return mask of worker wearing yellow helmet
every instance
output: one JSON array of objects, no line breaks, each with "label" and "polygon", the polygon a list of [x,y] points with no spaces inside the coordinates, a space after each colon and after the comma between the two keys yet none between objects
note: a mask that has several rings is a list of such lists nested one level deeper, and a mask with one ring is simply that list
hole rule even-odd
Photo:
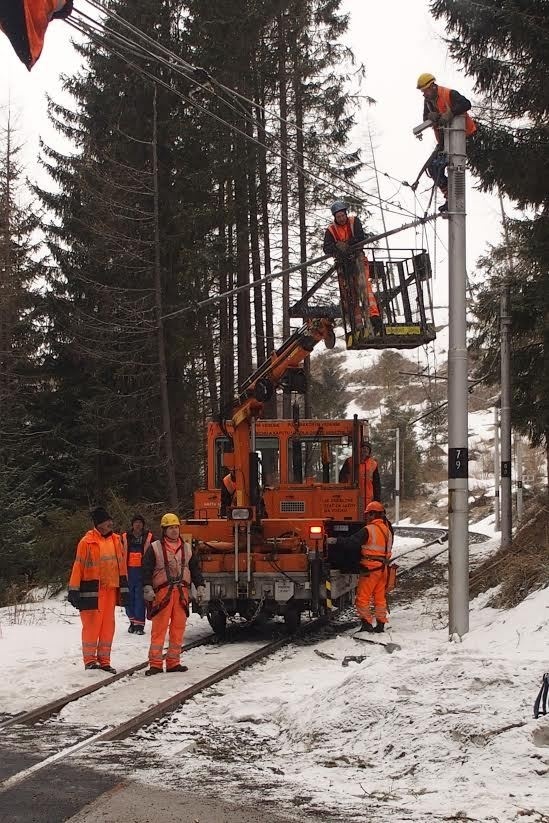
[{"label": "worker wearing yellow helmet", "polygon": [[180,534],[180,520],[176,514],[170,512],[163,515],[160,522],[162,533],[161,539],[153,541],[145,553],[143,560],[143,573],[144,597],[147,602],[147,615],[152,620],[151,641],[149,652],[149,669],[144,673],[149,676],[163,673],[163,650],[166,634],[169,633],[169,643],[166,655],[166,673],[184,672],[188,668],[180,663],[180,659],[186,623],[189,611],[189,595],[191,583],[195,585],[199,602],[204,598],[206,592],[197,554],[193,555],[191,541],[183,540]]},{"label": "worker wearing yellow helmet", "polygon": [[470,138],[477,130],[475,122],[467,112],[471,109],[471,102],[457,91],[437,84],[435,76],[431,73],[423,72],[417,79],[416,87],[424,96],[423,121],[431,120],[437,141],[437,145],[426,167],[427,174],[433,179],[444,196],[445,201],[438,211],[447,211],[448,181],[445,171],[447,164],[447,159],[444,153],[444,139],[442,127],[447,126],[456,115],[465,114],[465,122],[466,136]]}]

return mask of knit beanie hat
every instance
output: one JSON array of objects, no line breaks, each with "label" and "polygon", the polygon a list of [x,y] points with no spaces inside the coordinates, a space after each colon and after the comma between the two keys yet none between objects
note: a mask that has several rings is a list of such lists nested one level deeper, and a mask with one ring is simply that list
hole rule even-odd
[{"label": "knit beanie hat", "polygon": [[96,526],[104,522],[112,519],[109,513],[103,507],[98,507],[91,512],[91,516],[94,526]]}]

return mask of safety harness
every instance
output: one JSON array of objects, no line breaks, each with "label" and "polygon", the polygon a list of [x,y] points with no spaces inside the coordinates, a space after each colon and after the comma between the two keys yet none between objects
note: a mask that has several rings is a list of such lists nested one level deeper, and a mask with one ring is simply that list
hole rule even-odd
[{"label": "safety harness", "polygon": [[549,672],[545,672],[543,676],[540,690],[534,704],[534,718],[537,719],[540,715],[547,715],[547,704],[549,692]]},{"label": "safety harness", "polygon": [[[156,603],[147,603],[147,615],[150,620],[169,604],[174,587],[178,587],[180,603],[188,614],[188,593],[184,590],[189,589],[189,582],[184,579],[186,558],[182,555],[181,562],[181,574],[175,576],[171,575],[167,549],[161,541],[154,541],[153,546],[160,544],[164,565],[164,572],[166,576],[166,581],[153,588],[156,594],[166,588],[164,596]],[[174,553],[174,558],[183,550],[185,545],[182,541]]]}]

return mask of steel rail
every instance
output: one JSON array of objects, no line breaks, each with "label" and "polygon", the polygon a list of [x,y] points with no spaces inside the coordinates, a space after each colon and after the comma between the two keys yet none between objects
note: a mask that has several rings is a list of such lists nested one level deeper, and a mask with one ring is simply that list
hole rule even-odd
[{"label": "steel rail", "polygon": [[[20,713],[0,722],[0,730],[4,730],[15,725],[24,724],[31,724],[48,718],[57,713],[67,705],[108,686],[127,676],[130,676],[139,671],[144,669],[149,665],[148,661],[135,665],[116,674],[98,681],[33,709]],[[205,638],[194,640],[181,647],[184,652],[203,645],[208,645],[216,636],[212,633]]]}]

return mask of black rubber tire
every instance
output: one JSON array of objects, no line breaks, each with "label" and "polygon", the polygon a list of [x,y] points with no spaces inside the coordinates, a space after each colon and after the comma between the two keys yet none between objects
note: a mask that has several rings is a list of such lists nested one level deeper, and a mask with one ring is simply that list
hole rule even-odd
[{"label": "black rubber tire", "polygon": [[216,635],[221,636],[225,635],[227,624],[227,615],[223,612],[217,609],[208,612],[207,617],[209,623]]},{"label": "black rubber tire", "polygon": [[301,611],[293,607],[287,607],[284,613],[284,619],[285,627],[288,633],[291,634],[295,633],[298,629],[301,623]]}]

